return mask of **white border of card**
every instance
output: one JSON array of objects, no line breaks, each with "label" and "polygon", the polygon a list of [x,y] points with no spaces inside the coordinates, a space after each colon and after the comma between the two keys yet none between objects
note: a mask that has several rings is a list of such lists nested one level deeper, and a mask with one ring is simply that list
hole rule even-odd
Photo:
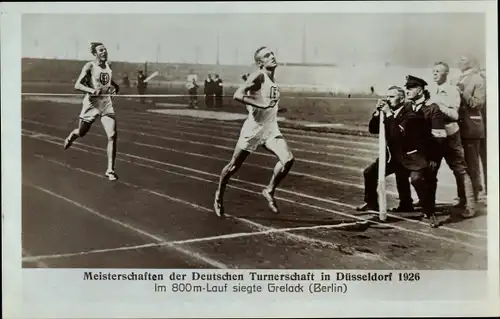
[{"label": "white border of card", "polygon": [[[126,317],[134,318],[173,317],[261,317],[266,316],[297,317],[448,316],[500,316],[499,265],[498,170],[490,164],[488,210],[488,271],[419,271],[420,280],[416,282],[354,282],[331,288],[344,293],[322,294],[308,293],[310,281],[304,280],[305,292],[300,294],[263,292],[259,293],[155,293],[155,281],[83,281],[85,269],[21,269],[21,159],[20,117],[21,109],[20,68],[21,46],[21,17],[23,13],[119,13],[244,13],[365,12],[370,13],[395,12],[481,12],[487,16],[487,101],[489,115],[488,128],[488,162],[498,164],[498,102],[497,79],[497,1],[468,1],[458,2],[447,1],[409,2],[342,2],[307,3],[303,2],[217,3],[12,3],[1,3],[1,44],[2,160],[2,204],[3,314],[5,318],[103,318]],[[149,273],[164,276],[164,283],[168,286],[171,273],[193,275],[191,270],[161,270],[149,269]],[[264,274],[313,273],[318,279],[322,271],[286,271],[271,270],[258,272]],[[249,270],[233,270],[233,274],[243,274],[246,278],[239,284],[251,286],[257,283],[250,279]],[[106,273],[129,273],[134,271],[141,274],[146,270],[105,270]],[[401,271],[381,271],[388,276],[400,276]],[[209,283],[235,285],[234,281]],[[363,274],[371,272],[352,270],[352,274]],[[337,276],[336,270],[322,272]],[[215,271],[197,271],[209,274]]]}]

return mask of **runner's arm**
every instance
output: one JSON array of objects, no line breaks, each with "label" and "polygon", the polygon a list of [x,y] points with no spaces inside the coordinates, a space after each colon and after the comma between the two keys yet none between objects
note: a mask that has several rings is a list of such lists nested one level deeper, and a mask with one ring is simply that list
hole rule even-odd
[{"label": "runner's arm", "polygon": [[85,81],[89,75],[92,66],[90,62],[86,63],[82,69],[80,74],[74,86],[75,89],[82,92],[86,93],[95,94],[97,93],[95,89],[91,88],[86,85]]},{"label": "runner's arm", "polygon": [[245,104],[264,109],[269,107],[269,105],[262,105],[257,102],[254,97],[245,94],[250,90],[254,90],[259,88],[263,82],[263,74],[260,72],[255,72],[250,74],[244,84],[239,87],[234,94],[233,98],[237,101]]}]

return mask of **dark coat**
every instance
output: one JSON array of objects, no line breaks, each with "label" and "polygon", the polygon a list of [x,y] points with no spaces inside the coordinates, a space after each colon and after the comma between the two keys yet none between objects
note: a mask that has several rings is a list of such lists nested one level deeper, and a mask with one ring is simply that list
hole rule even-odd
[{"label": "dark coat", "polygon": [[422,115],[425,121],[423,125],[428,132],[427,143],[426,142],[428,158],[430,161],[439,162],[441,161],[444,155],[444,144],[446,140],[447,135],[445,129],[446,117],[441,111],[438,105],[433,103],[429,103],[426,101],[422,107],[418,110],[417,114]]},{"label": "dark coat", "polygon": [[[413,112],[411,105],[406,104],[396,116],[387,117],[384,122],[387,144],[390,154],[389,161],[395,161],[401,164],[407,169],[411,171],[416,171],[427,168],[429,164],[429,149],[428,147],[429,133],[423,114]],[[369,129],[370,133],[379,134],[379,116],[374,115],[369,123]]]},{"label": "dark coat", "polygon": [[223,93],[223,87],[222,85],[223,81],[219,78],[214,80],[214,91],[215,95],[222,95]]},{"label": "dark coat", "polygon": [[215,92],[215,83],[213,79],[209,81],[207,78],[204,82],[204,94],[207,95],[213,95]]},{"label": "dark coat", "polygon": [[479,72],[469,72],[461,76],[457,84],[459,86],[461,93],[461,103],[459,111],[459,124],[462,139],[480,139],[485,137],[485,114],[483,115],[481,111],[486,109],[486,82]]}]

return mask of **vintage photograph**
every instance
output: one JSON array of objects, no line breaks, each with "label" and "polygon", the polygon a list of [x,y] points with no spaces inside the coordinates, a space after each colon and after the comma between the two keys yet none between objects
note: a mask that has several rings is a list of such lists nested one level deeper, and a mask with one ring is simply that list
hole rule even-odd
[{"label": "vintage photograph", "polygon": [[486,61],[486,16],[481,13],[447,13],[159,14],[23,14],[22,19],[22,268],[287,269],[322,269],[487,270],[487,107],[486,83]]}]

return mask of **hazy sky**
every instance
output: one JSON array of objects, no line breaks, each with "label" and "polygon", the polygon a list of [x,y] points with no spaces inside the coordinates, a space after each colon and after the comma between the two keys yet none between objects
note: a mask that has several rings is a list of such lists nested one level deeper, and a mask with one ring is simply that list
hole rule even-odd
[{"label": "hazy sky", "polygon": [[303,44],[305,39],[307,62],[323,62],[345,64],[365,64],[390,62],[410,66],[423,66],[438,60],[445,60],[453,63],[461,53],[474,54],[483,62],[485,53],[485,17],[481,14],[449,13],[421,14],[327,14],[187,14],[163,15],[141,14],[136,15],[124,14],[32,14],[22,16],[22,51],[24,57],[39,57],[92,59],[88,49],[90,41],[103,41],[109,50],[110,60],[142,62],[146,61],[215,63],[217,52],[217,29],[220,36],[220,64],[251,64],[253,52],[259,46],[266,45],[276,50],[279,61],[300,62],[303,58]]}]

